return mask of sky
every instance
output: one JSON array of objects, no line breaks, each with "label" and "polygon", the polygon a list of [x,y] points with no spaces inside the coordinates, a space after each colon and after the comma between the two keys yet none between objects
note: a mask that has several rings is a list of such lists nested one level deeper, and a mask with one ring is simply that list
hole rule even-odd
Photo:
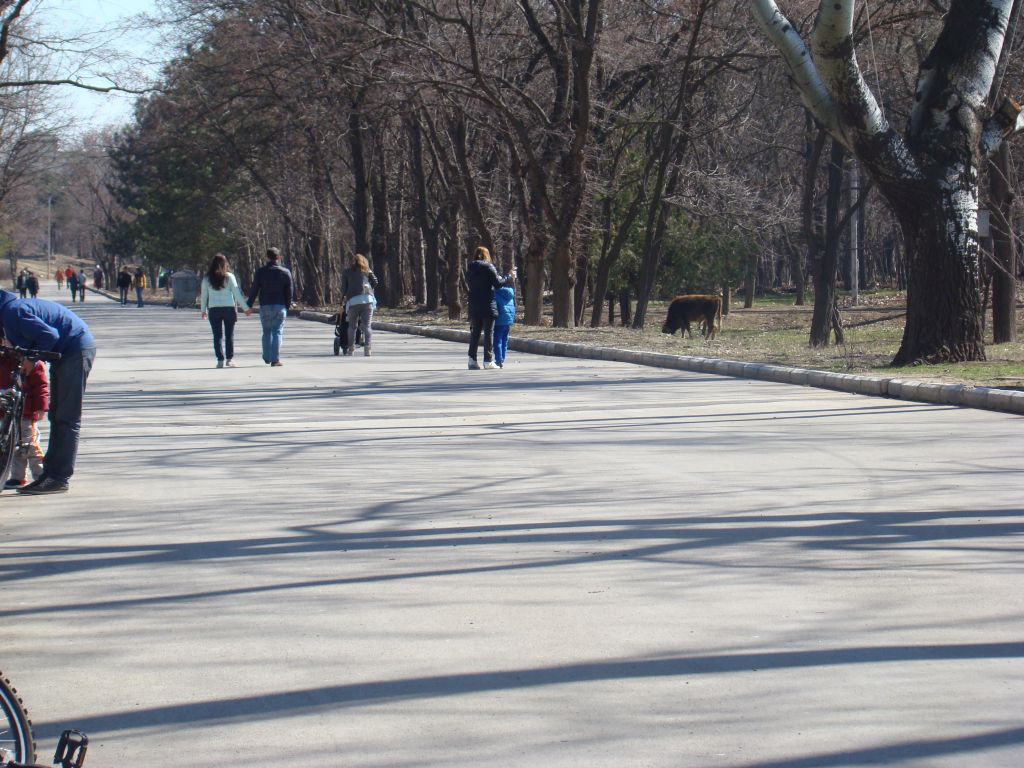
[{"label": "sky", "polygon": [[[40,0],[34,12],[34,18],[47,29],[59,32],[62,37],[80,34],[99,34],[99,39],[104,40],[103,51],[123,51],[134,57],[158,61],[165,57],[156,34],[130,22],[133,16],[144,13],[158,15],[157,0]],[[115,93],[104,94],[66,86],[57,89],[61,98],[66,102],[77,132],[118,124],[129,121],[135,96]],[[159,70],[159,63],[142,68],[154,76]],[[86,81],[103,84],[110,84],[99,78],[85,76]],[[109,70],[123,76],[124,72],[119,68]]]}]

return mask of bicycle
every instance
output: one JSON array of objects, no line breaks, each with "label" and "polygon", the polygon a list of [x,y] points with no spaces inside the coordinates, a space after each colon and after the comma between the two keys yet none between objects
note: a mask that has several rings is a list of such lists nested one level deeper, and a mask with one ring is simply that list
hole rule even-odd
[{"label": "bicycle", "polygon": [[[31,722],[22,699],[8,678],[0,671],[0,768],[44,768],[35,764],[36,754]],[[88,738],[84,733],[76,730],[65,730],[60,737],[55,753],[53,763],[61,768],[82,768],[87,750]]]},{"label": "bicycle", "polygon": [[18,347],[0,347],[0,354],[10,357],[13,363],[10,386],[0,390],[0,483],[7,478],[16,451],[28,449],[24,444],[21,427],[24,401],[23,385],[24,375],[21,371],[21,363],[26,360],[56,362],[61,358],[60,353],[37,350],[30,350]]}]

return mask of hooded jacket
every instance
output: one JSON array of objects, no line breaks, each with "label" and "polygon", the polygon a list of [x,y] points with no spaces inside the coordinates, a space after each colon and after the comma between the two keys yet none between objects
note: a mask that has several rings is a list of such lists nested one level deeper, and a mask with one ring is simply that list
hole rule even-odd
[{"label": "hooded jacket", "polygon": [[506,285],[496,290],[494,295],[497,310],[496,325],[502,326],[503,325],[512,326],[515,322],[515,314],[516,310],[515,301],[515,295],[514,291],[511,287]]},{"label": "hooded jacket", "polygon": [[10,291],[0,290],[0,321],[5,335],[12,345],[32,350],[53,351],[65,355],[95,347],[95,341],[87,325],[76,314],[60,304],[43,299],[20,299]]}]

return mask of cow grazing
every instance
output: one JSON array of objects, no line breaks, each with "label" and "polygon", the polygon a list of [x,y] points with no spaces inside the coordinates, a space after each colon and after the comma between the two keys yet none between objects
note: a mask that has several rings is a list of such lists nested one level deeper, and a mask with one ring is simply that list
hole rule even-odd
[{"label": "cow grazing", "polygon": [[674,298],[669,307],[665,323],[661,332],[668,334],[674,334],[676,330],[682,329],[682,337],[689,333],[692,339],[691,321],[702,323],[701,332],[706,339],[713,339],[717,329],[720,325],[721,311],[721,297],[716,295],[682,295]]}]

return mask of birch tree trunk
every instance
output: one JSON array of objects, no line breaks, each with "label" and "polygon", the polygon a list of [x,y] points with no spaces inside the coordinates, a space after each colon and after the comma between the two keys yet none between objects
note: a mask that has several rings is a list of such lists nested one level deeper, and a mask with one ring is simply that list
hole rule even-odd
[{"label": "birch tree trunk", "polygon": [[894,211],[905,237],[908,278],[908,312],[902,342],[892,364],[980,360],[985,358],[982,334],[977,223],[978,169],[982,161],[996,151],[1006,135],[1020,129],[1019,108],[988,109],[988,97],[1005,36],[1012,0],[951,0],[941,32],[920,66],[911,118],[902,136],[891,128],[860,73],[852,33],[856,0],[828,0],[820,5],[810,50],[772,0],[751,0],[756,19],[784,59],[804,103],[817,121],[856,156]]}]

